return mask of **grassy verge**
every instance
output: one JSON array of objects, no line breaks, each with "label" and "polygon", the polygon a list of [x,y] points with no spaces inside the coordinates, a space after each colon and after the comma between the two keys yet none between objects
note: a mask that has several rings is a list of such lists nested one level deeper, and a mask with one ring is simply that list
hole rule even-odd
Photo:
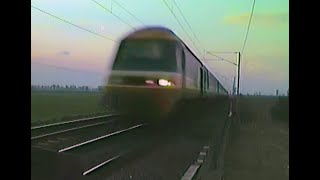
[{"label": "grassy verge", "polygon": [[258,180],[281,179],[285,180],[289,179],[288,171],[289,173],[289,129],[285,122],[282,121],[285,116],[288,109],[288,99],[285,97],[277,98],[279,97],[241,97],[239,103],[239,115],[233,122],[226,148],[224,168],[224,178],[231,180]]},{"label": "grassy verge", "polygon": [[97,92],[50,92],[31,92],[31,124],[32,126],[50,123],[69,120],[71,119],[80,118],[98,115],[107,114],[107,109],[100,104],[101,94]]},{"label": "grassy verge", "polygon": [[289,122],[289,98],[287,97],[279,97],[278,102],[272,109],[272,115],[275,120],[277,120],[285,122]]}]

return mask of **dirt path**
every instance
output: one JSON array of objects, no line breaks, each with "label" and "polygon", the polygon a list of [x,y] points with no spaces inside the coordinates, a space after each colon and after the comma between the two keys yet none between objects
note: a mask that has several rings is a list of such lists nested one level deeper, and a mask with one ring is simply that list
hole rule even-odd
[{"label": "dirt path", "polygon": [[239,102],[240,111],[239,118],[236,118],[231,128],[225,155],[225,180],[262,180],[266,179],[279,180],[289,179],[289,131],[288,124],[273,117],[271,109],[277,104],[277,98],[258,98],[244,97]]}]

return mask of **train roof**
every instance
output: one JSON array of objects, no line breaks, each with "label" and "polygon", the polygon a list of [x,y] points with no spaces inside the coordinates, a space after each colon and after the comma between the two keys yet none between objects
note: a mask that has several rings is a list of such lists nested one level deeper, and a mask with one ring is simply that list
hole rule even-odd
[{"label": "train roof", "polygon": [[157,26],[153,26],[149,27],[145,27],[134,31],[129,33],[123,40],[136,39],[152,38],[156,38],[176,41],[181,41],[175,34],[173,31],[165,27]]}]

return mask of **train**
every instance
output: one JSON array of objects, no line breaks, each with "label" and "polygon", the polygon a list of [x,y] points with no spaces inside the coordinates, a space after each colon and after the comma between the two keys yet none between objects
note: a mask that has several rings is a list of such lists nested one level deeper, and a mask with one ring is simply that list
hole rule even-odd
[{"label": "train", "polygon": [[173,110],[185,102],[202,101],[209,99],[213,100],[224,99],[228,98],[230,95],[221,82],[215,76],[208,66],[195,55],[190,49],[173,31],[166,27],[160,26],[151,26],[142,28],[129,33],[122,38],[119,44],[112,63],[111,71],[106,80],[106,84],[104,88],[105,100],[107,106],[114,106],[116,110],[130,116],[154,119],[157,117],[160,119],[166,118]]}]

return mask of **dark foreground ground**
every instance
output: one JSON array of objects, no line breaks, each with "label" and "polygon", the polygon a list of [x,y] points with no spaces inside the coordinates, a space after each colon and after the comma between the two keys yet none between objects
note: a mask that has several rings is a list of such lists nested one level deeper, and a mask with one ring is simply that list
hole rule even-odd
[{"label": "dark foreground ground", "polygon": [[[94,179],[131,179],[156,179],[171,180],[180,179],[188,168],[197,158],[204,145],[210,145],[218,147],[221,142],[220,137],[228,111],[228,102],[218,103],[207,101],[205,102],[198,102],[186,103],[185,108],[179,109],[176,114],[170,117],[169,121],[162,126],[151,127],[151,125],[137,135],[134,132],[112,137],[68,151],[64,153],[58,153],[57,150],[74,144],[70,143],[74,138],[78,141],[102,135],[113,129],[113,125],[109,124],[99,127],[54,136],[41,140],[34,140],[31,149],[31,172],[33,180],[44,179]],[[106,165],[86,176],[81,173],[97,164],[126,151],[131,151],[132,153],[124,156],[123,158]],[[218,148],[213,149],[217,152]],[[216,156],[211,158],[213,160]]]},{"label": "dark foreground ground", "polygon": [[239,109],[240,113],[235,118],[231,126],[225,153],[224,170],[224,179],[227,180],[278,180],[284,180],[289,179],[289,135],[288,98],[284,98],[250,97],[242,97],[239,102]]},{"label": "dark foreground ground", "polygon": [[[204,107],[197,109],[197,103],[192,103],[190,107],[182,110],[179,116],[173,118],[177,124],[170,123],[170,128],[160,132],[156,138],[148,143],[152,148],[141,150],[138,156],[131,157],[127,159],[113,163],[104,167],[87,177],[80,175],[88,167],[80,165],[85,164],[89,158],[88,153],[91,154],[103,152],[107,155],[108,150],[119,151],[127,149],[114,149],[110,140],[106,140],[88,148],[81,153],[74,152],[59,154],[55,151],[43,149],[32,148],[32,179],[136,179],[180,179],[188,168],[196,159],[202,147],[208,145],[210,149],[204,163],[194,179],[208,179],[212,180],[221,179],[217,172],[222,172],[225,180],[251,180],[262,179],[282,180],[289,179],[289,153],[288,100],[284,99],[261,97],[240,97],[238,113],[233,119],[226,118],[227,114],[227,106],[219,103],[219,107],[208,102]],[[140,146],[138,139],[130,135],[123,138],[126,142]],[[227,136],[223,135],[227,128],[228,131]],[[97,159],[102,161],[106,156]],[[84,137],[90,134],[83,133]],[[149,137],[146,133],[145,137]]]}]

